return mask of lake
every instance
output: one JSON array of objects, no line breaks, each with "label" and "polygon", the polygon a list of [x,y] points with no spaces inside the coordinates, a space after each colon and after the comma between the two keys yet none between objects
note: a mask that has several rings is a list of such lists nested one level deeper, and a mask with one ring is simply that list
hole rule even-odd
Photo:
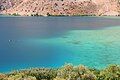
[{"label": "lake", "polygon": [[100,69],[105,68],[107,65],[112,64],[120,64],[120,18],[114,17],[62,17],[9,17],[1,16],[0,19],[0,72],[8,72],[8,71],[21,69],[33,67],[50,67],[55,68],[60,67],[66,63],[71,63],[75,65],[79,65],[82,64],[91,68],[95,68]]}]

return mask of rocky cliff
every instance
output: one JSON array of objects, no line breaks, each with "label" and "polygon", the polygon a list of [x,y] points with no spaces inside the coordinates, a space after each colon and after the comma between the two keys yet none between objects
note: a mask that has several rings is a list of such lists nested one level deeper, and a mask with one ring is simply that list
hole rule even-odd
[{"label": "rocky cliff", "polygon": [[21,3],[22,3],[23,0],[0,0],[0,11],[1,11],[11,8],[11,7],[19,5]]},{"label": "rocky cliff", "polygon": [[95,15],[99,16],[104,15],[119,15],[120,13],[119,8],[120,10],[119,4],[119,0],[0,0],[0,9],[2,14],[17,14],[27,16],[35,15],[36,16],[41,15],[45,16],[50,15],[67,15],[71,16],[76,15]]}]

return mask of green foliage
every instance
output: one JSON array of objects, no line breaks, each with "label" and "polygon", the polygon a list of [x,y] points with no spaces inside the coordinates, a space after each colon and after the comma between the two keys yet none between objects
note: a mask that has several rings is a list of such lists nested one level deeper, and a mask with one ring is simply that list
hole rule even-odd
[{"label": "green foliage", "polygon": [[99,79],[100,80],[120,80],[120,66],[116,65],[110,65],[110,66],[100,72]]},{"label": "green foliage", "polygon": [[43,79],[47,79],[48,80],[53,79],[56,75],[56,73],[57,75],[56,70],[52,69],[46,69],[42,68],[44,69],[34,69],[30,71],[27,75],[34,76],[38,79],[37,80]]},{"label": "green foliage", "polygon": [[78,79],[83,80],[96,80],[96,76],[92,73],[94,72],[92,72],[87,68],[86,67],[81,65],[79,66],[75,66],[75,67],[70,64],[66,65],[63,67],[59,69],[58,70],[57,74],[57,78],[61,78],[67,80],[80,80]]},{"label": "green foliage", "polygon": [[118,65],[111,65],[106,68],[102,70],[92,69],[86,67],[82,65],[76,66],[71,65],[73,64],[67,64],[65,65],[60,68],[56,69],[40,68],[29,69],[18,71],[11,72],[7,74],[0,74],[0,80],[120,80],[120,66]]},{"label": "green foliage", "polygon": [[21,16],[17,13],[14,13],[11,15],[16,16]]},{"label": "green foliage", "polygon": [[29,76],[23,73],[17,73],[19,74],[11,75],[6,79],[9,80],[37,80],[36,77],[32,76]]},{"label": "green foliage", "polygon": [[[15,71],[8,74],[8,76],[12,76],[11,75],[13,76],[21,74],[22,74],[23,78],[25,75],[26,77],[29,76],[35,77],[37,80],[42,80],[40,79],[47,80],[51,80],[56,77],[57,73],[57,70],[55,69],[39,68],[34,68],[36,69],[31,69],[19,71]],[[20,76],[21,76],[22,75],[20,75]]]},{"label": "green foliage", "polygon": [[34,14],[31,14],[31,16],[43,16],[38,14],[38,13]]}]

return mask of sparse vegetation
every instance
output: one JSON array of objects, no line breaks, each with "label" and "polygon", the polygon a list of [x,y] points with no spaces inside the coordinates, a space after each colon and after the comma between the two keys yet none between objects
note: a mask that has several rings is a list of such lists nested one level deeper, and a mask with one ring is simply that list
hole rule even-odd
[{"label": "sparse vegetation", "polygon": [[15,14],[11,14],[14,16],[21,16],[17,13],[13,13]]},{"label": "sparse vegetation", "polygon": [[0,74],[0,80],[120,80],[120,66],[118,65],[111,65],[106,68],[102,70],[100,70],[88,68],[82,65],[76,66],[71,65],[73,64],[67,64],[62,67],[57,69],[41,68],[28,69],[19,71],[15,71],[8,73],[4,74]]},{"label": "sparse vegetation", "polygon": [[43,15],[39,15],[37,12],[36,14],[32,14],[29,16],[41,16]]}]

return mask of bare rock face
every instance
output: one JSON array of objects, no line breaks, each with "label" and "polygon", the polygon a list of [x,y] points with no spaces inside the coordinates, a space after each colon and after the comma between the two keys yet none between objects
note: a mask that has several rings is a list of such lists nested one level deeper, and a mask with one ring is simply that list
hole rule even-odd
[{"label": "bare rock face", "polygon": [[95,1],[98,6],[99,11],[98,9],[98,15],[119,15],[118,8],[118,4],[119,6],[118,1],[119,0],[92,0]]},{"label": "bare rock face", "polygon": [[16,6],[20,4],[22,1],[23,0],[0,0],[0,11],[2,11],[10,8],[16,5]]},{"label": "bare rock face", "polygon": [[71,16],[76,15],[96,15],[100,16],[105,15],[119,15],[120,12],[119,7],[120,9],[119,4],[120,6],[119,1],[120,0],[1,0],[0,3],[0,10],[1,10],[3,14],[16,14],[28,16],[34,15],[38,16],[36,15],[45,15],[43,16],[52,15],[67,15]]}]

